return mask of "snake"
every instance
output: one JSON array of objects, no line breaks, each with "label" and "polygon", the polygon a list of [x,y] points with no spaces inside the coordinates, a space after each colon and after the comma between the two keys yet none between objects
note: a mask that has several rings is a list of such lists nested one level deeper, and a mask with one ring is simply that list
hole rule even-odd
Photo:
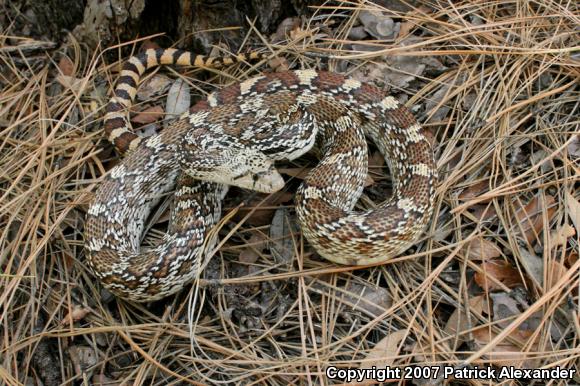
[{"label": "snake", "polygon": [[[170,65],[218,68],[262,57],[258,54],[211,58],[176,49],[149,49],[126,60],[106,110],[103,133],[124,156],[99,182],[87,212],[84,230],[85,252],[89,268],[108,290],[122,298],[138,302],[158,300],[176,292],[199,276],[204,253],[215,245],[217,237],[212,230],[220,220],[222,201],[230,186],[270,193],[282,189],[286,183],[274,165],[279,161],[296,159],[314,148],[319,149],[319,162],[303,180],[295,195],[296,213],[302,234],[320,256],[337,264],[356,265],[380,264],[403,253],[417,242],[431,219],[437,174],[432,146],[424,129],[409,110],[381,88],[337,73],[307,69],[267,73],[238,82],[211,93],[157,134],[144,138],[133,132],[127,113],[135,98],[140,80],[145,71],[161,65]],[[353,210],[362,193],[368,170],[368,136],[387,162],[392,180],[392,195],[370,209],[359,211]],[[167,231],[155,246],[141,247],[148,219],[159,201],[173,192]]]}]

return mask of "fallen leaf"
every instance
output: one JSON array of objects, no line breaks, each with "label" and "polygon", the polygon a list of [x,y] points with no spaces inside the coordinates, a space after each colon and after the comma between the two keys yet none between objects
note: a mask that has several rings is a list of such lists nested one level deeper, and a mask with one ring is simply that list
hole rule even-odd
[{"label": "fallen leaf", "polygon": [[141,83],[138,89],[136,99],[143,101],[149,101],[154,100],[155,96],[160,95],[166,92],[173,83],[173,80],[169,77],[165,75],[161,74],[157,74],[152,77]]},{"label": "fallen leaf", "polygon": [[359,19],[366,31],[375,38],[383,40],[388,39],[396,39],[400,29],[400,22],[395,23],[393,19],[379,11],[368,11],[366,10],[359,13]]},{"label": "fallen leaf", "polygon": [[284,72],[289,70],[290,66],[287,59],[279,57],[275,57],[268,61],[268,66],[276,72]]},{"label": "fallen leaf", "polygon": [[560,279],[567,273],[568,269],[561,263],[557,261],[551,260],[548,264],[547,269],[548,269],[547,273],[546,290],[547,291],[555,286]]},{"label": "fallen leaf", "polygon": [[292,264],[296,249],[296,243],[300,229],[294,216],[291,216],[286,208],[278,208],[273,216],[270,228],[270,250],[277,263],[286,264],[290,266]]},{"label": "fallen leaf", "polygon": [[538,236],[543,228],[544,220],[543,221],[544,213],[547,218],[547,222],[549,223],[556,210],[555,200],[552,195],[545,195],[545,199],[543,199],[541,194],[537,194],[525,207],[520,207],[515,214],[516,219],[513,230],[519,234],[522,232],[528,243],[532,244],[540,238]]},{"label": "fallen leaf", "polygon": [[69,57],[65,56],[62,56],[60,60],[59,59],[58,67],[61,73],[66,76],[73,76],[74,72],[74,65],[72,61]]},{"label": "fallen leaf", "polygon": [[576,229],[576,230],[580,230],[580,203],[573,195],[568,192],[567,191],[565,195],[566,205],[567,211],[570,218]]},{"label": "fallen leaf", "polygon": [[71,324],[78,321],[83,319],[91,312],[91,308],[86,308],[79,305],[74,305],[72,310],[64,316],[62,320],[61,321],[61,325],[70,324]]},{"label": "fallen leaf", "polygon": [[368,163],[369,170],[372,169],[378,169],[382,168],[385,164],[385,159],[381,153],[379,151],[375,151],[369,156]]},{"label": "fallen leaf", "polygon": [[303,29],[299,26],[290,31],[289,35],[291,40],[298,41],[298,40],[302,40],[311,36],[312,34],[311,30],[307,29]]},{"label": "fallen leaf", "polygon": [[497,293],[493,293],[489,295],[492,301],[493,317],[493,321],[497,323],[500,326],[506,328],[512,321],[514,316],[521,314],[521,311],[518,306],[518,302],[507,294],[506,292],[499,292]]},{"label": "fallen leaf", "polygon": [[149,39],[146,40],[142,42],[141,49],[143,51],[149,49],[157,49],[161,47],[156,43],[153,41]]},{"label": "fallen leaf", "polygon": [[[533,343],[531,348],[526,344],[532,332],[527,330],[520,330],[516,329],[509,334],[509,338],[515,342],[514,344],[506,339],[493,346],[489,352],[482,357],[489,364],[501,366],[513,366],[517,368],[532,368],[537,367],[538,359],[528,359],[528,351],[534,352],[538,350],[538,343]],[[485,346],[494,339],[498,335],[487,326],[483,326],[473,330],[472,334],[476,348],[479,349]],[[521,352],[525,345],[527,351]]]},{"label": "fallen leaf", "polygon": [[422,19],[414,17],[415,15],[419,16],[423,16],[427,13],[431,13],[431,9],[423,5],[422,5],[408,12],[409,18],[401,23],[401,27],[399,30],[399,39],[403,38],[411,33],[411,32],[415,26],[419,26],[419,22],[418,24],[417,21]]},{"label": "fallen leaf", "polygon": [[178,117],[189,109],[191,103],[190,88],[188,84],[181,79],[177,79],[170,88],[167,96],[167,100],[165,110],[166,114],[165,121],[170,121]]},{"label": "fallen leaf", "polygon": [[466,247],[468,252],[468,258],[472,260],[482,260],[484,261],[499,257],[501,255],[501,251],[499,247],[493,242],[489,240],[482,237],[478,237],[470,242]]},{"label": "fallen leaf", "polygon": [[567,148],[568,153],[570,157],[571,158],[575,159],[580,158],[580,135],[578,134],[577,134],[568,145]]},{"label": "fallen leaf", "polygon": [[267,241],[267,237],[263,233],[256,231],[252,231],[251,230],[252,234],[246,245],[240,253],[238,257],[238,261],[249,264],[255,263],[260,256],[260,252],[264,247]]},{"label": "fallen leaf", "polygon": [[528,275],[535,283],[536,287],[541,288],[543,282],[544,260],[533,253],[528,251],[525,247],[519,247],[519,261],[524,270]]},{"label": "fallen leaf", "polygon": [[578,252],[574,250],[567,254],[566,258],[565,259],[565,264],[567,267],[571,267],[572,266],[578,261],[579,257],[579,256]]},{"label": "fallen leaf", "polygon": [[494,206],[489,204],[476,204],[472,206],[468,209],[471,214],[480,222],[484,221],[488,221],[492,219],[498,215]]},{"label": "fallen leaf", "polygon": [[563,224],[565,225],[560,226],[556,229],[550,232],[550,247],[553,248],[561,245],[565,245],[570,237],[573,237],[576,233],[575,228],[567,224]]},{"label": "fallen leaf", "polygon": [[341,301],[347,303],[354,309],[365,312],[367,314],[375,318],[383,314],[386,310],[390,308],[392,304],[392,298],[389,292],[384,288],[372,285],[361,284],[350,281],[341,293],[340,297]]},{"label": "fallen leaf", "polygon": [[74,345],[76,346],[71,346],[68,350],[71,362],[73,363],[74,370],[77,376],[82,377],[86,370],[96,365],[98,357],[94,350],[91,347]]},{"label": "fallen leaf", "polygon": [[83,80],[70,76],[59,74],[56,78],[57,82],[59,83],[66,88],[70,89],[73,93],[77,94],[80,93],[83,84]]},{"label": "fallen leaf", "polygon": [[502,260],[492,260],[481,263],[481,270],[475,273],[474,278],[476,283],[487,292],[490,291],[514,287],[522,284],[521,276],[518,270],[514,268],[511,264]]},{"label": "fallen leaf", "polygon": [[164,114],[164,109],[160,106],[154,106],[146,109],[138,113],[138,114],[131,118],[131,121],[135,123],[146,124],[152,123],[160,119]]},{"label": "fallen leaf", "polygon": [[286,40],[287,36],[289,36],[290,32],[295,29],[300,27],[301,19],[297,17],[288,17],[281,21],[277,28],[275,33],[271,35],[271,41],[276,42],[281,42]]},{"label": "fallen leaf", "polygon": [[401,330],[393,332],[382,339],[370,350],[364,361],[363,360],[358,368],[365,369],[371,368],[374,366],[377,368],[384,368],[392,365],[399,354],[399,347],[402,341],[406,338],[408,334],[406,330]]},{"label": "fallen leaf", "polygon": [[[463,201],[468,201],[472,199],[480,196],[484,193],[489,192],[489,182],[487,179],[480,181],[472,184],[458,195],[458,198]],[[487,201],[491,200],[491,198],[488,200]]]},{"label": "fallen leaf", "polygon": [[[469,339],[469,335],[464,332],[467,331],[473,326],[469,322],[468,315],[465,308],[460,306],[456,308],[447,321],[444,330],[447,333],[454,336],[452,350],[454,350],[464,342]],[[483,313],[483,312],[488,310],[487,297],[482,295],[480,295],[469,299],[469,307],[468,309],[469,313],[474,315],[471,319],[472,323],[477,322],[477,318],[475,316]]]}]

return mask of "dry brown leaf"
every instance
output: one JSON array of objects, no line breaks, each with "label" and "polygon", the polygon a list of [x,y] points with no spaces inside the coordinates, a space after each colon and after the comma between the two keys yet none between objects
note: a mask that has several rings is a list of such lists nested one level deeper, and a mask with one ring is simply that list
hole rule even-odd
[{"label": "dry brown leaf", "polygon": [[59,59],[58,67],[61,73],[66,76],[73,76],[74,72],[74,65],[70,58],[66,56],[62,56],[60,60]]},{"label": "dry brown leaf", "polygon": [[341,300],[342,301],[349,304],[355,309],[361,310],[374,317],[378,317],[391,307],[392,303],[392,298],[389,291],[381,287],[351,282],[345,288],[346,293],[342,291]]},{"label": "dry brown leaf", "polygon": [[83,80],[75,77],[60,74],[56,77],[56,81],[66,88],[72,90],[75,94],[79,93],[83,84]]},{"label": "dry brown leaf", "polygon": [[578,134],[577,134],[568,145],[567,148],[569,156],[573,159],[580,158],[580,135]]},{"label": "dry brown leaf", "polygon": [[484,221],[488,221],[497,216],[496,210],[494,206],[489,204],[475,204],[468,209],[475,218],[480,222]]},{"label": "dry brown leaf", "polygon": [[171,86],[173,84],[173,80],[169,77],[165,75],[161,74],[157,74],[141,83],[138,89],[137,94],[137,100],[148,101],[154,100],[156,95],[160,95],[167,91]]},{"label": "dry brown leaf", "polygon": [[401,39],[405,38],[406,36],[410,34],[412,30],[417,24],[417,23],[410,21],[405,21],[400,24],[400,26],[398,38]]},{"label": "dry brown leaf", "polygon": [[71,361],[73,363],[76,375],[80,376],[89,368],[95,366],[98,360],[98,356],[95,352],[91,347],[75,345],[68,348]]},{"label": "dry brown leaf", "polygon": [[398,349],[401,342],[405,339],[408,334],[406,330],[400,330],[391,333],[379,341],[369,352],[365,359],[358,368],[372,368],[374,365],[377,368],[384,368],[388,366],[391,366],[399,353]]},{"label": "dry brown leaf", "polygon": [[76,322],[83,319],[91,312],[90,308],[83,307],[79,305],[74,305],[72,310],[64,316],[61,322],[62,325],[66,324],[70,324],[74,322]]},{"label": "dry brown leaf", "polygon": [[550,247],[554,248],[555,246],[566,245],[568,238],[573,237],[576,233],[575,228],[567,224],[563,224],[565,225],[560,226],[556,229],[550,232]]},{"label": "dry brown leaf", "polygon": [[511,264],[502,260],[492,260],[481,263],[482,270],[475,273],[474,278],[476,283],[487,292],[489,291],[507,288],[511,288],[522,284],[521,276],[518,270],[514,268]]},{"label": "dry brown leaf", "polygon": [[[472,199],[480,196],[484,193],[489,191],[489,180],[483,180],[472,184],[464,190],[459,194],[458,198],[463,201],[468,201]],[[485,202],[491,200],[491,197],[490,199],[480,202]]]},{"label": "dry brown leaf", "polygon": [[144,41],[143,42],[141,46],[141,50],[144,51],[148,49],[157,49],[161,47],[156,43],[153,41],[149,39],[148,39]]},{"label": "dry brown leaf", "polygon": [[[454,335],[454,339],[452,342],[454,346],[453,350],[467,340],[468,336],[464,335],[463,332],[469,330],[471,326],[468,322],[469,320],[465,308],[461,307],[457,307],[449,318],[445,326],[444,331],[451,335]],[[469,312],[472,314],[480,314],[484,312],[484,310],[488,310],[487,297],[482,295],[480,295],[469,299]],[[471,321],[475,322],[478,320],[472,317]]]},{"label": "dry brown leaf", "polygon": [[271,252],[276,262],[288,265],[291,265],[295,254],[297,234],[299,234],[300,230],[295,217],[290,215],[287,208],[278,208],[273,216],[269,235],[271,240],[270,247]]},{"label": "dry brown leaf", "polygon": [[289,70],[290,66],[287,59],[279,57],[276,57],[268,61],[268,66],[276,72],[284,72]]},{"label": "dry brown leaf", "polygon": [[574,250],[575,251],[572,251],[568,254],[567,255],[565,259],[565,263],[567,267],[571,267],[572,266],[578,261],[579,257],[579,256],[578,252]]},{"label": "dry brown leaf", "polygon": [[307,38],[312,35],[311,31],[307,29],[303,29],[299,26],[290,31],[289,35],[291,40],[301,40],[305,38]]},{"label": "dry brown leaf", "polygon": [[529,278],[534,282],[537,287],[541,287],[543,282],[544,260],[533,252],[529,252],[525,247],[519,247],[519,256],[518,260],[520,264],[523,268]]},{"label": "dry brown leaf", "polygon": [[263,249],[265,244],[267,241],[267,237],[263,233],[256,231],[250,231],[253,233],[248,241],[249,245],[245,247],[240,253],[238,258],[239,262],[251,264],[256,262],[260,255],[259,252]]},{"label": "dry brown leaf", "polygon": [[515,299],[505,292],[498,292],[490,294],[490,298],[492,299],[493,307],[493,321],[498,323],[496,324],[504,328],[510,324],[514,316],[521,314],[518,303]]},{"label": "dry brown leaf", "polygon": [[168,92],[165,109],[166,114],[165,121],[170,121],[177,118],[188,110],[191,105],[190,86],[186,82],[181,79],[176,79],[171,86]]},{"label": "dry brown leaf", "polygon": [[[517,368],[532,368],[536,367],[537,360],[527,358],[526,352],[522,352],[522,349],[533,332],[526,330],[519,330],[517,329],[508,335],[510,338],[515,340],[518,344],[512,343],[506,339],[493,347],[484,357],[491,364],[501,366],[513,366]],[[487,326],[483,326],[472,331],[472,335],[475,343],[478,349],[484,347],[498,335]],[[531,351],[537,351],[539,346],[535,342],[531,348],[525,348]]]},{"label": "dry brown leaf", "polygon": [[288,17],[280,22],[277,28],[275,33],[271,35],[271,40],[274,42],[284,41],[291,31],[295,29],[300,27],[301,19],[297,17]]},{"label": "dry brown leaf", "polygon": [[498,257],[501,255],[501,251],[499,247],[493,242],[489,240],[482,237],[478,237],[470,242],[467,247],[468,254],[468,258],[472,260],[482,260],[484,261],[493,259]]},{"label": "dry brown leaf", "polygon": [[524,236],[531,245],[537,238],[543,227],[543,213],[546,212],[546,215],[549,222],[556,210],[555,200],[552,195],[546,195],[544,200],[542,198],[542,194],[538,194],[525,206],[515,212],[516,222],[514,225],[515,232],[520,233],[520,229],[523,230]]},{"label": "dry brown leaf", "polygon": [[562,263],[552,260],[547,264],[547,273],[546,290],[553,288],[561,278],[565,275],[568,270]]},{"label": "dry brown leaf", "polygon": [[568,192],[567,191],[565,195],[566,201],[566,206],[568,214],[577,231],[580,229],[580,203],[573,195]]},{"label": "dry brown leaf", "polygon": [[132,122],[137,123],[144,124],[148,124],[156,121],[160,119],[164,114],[164,109],[160,106],[154,106],[146,109],[142,111],[130,119]]}]

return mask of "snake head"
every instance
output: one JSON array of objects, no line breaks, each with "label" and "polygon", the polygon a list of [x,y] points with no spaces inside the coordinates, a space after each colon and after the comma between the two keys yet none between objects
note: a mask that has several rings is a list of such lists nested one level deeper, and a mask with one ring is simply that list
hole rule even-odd
[{"label": "snake head", "polygon": [[203,150],[190,153],[183,162],[184,171],[189,175],[197,179],[239,187],[265,193],[271,193],[280,190],[284,185],[284,180],[275,168],[273,162],[263,153],[253,149],[235,148],[217,148],[209,150]]}]

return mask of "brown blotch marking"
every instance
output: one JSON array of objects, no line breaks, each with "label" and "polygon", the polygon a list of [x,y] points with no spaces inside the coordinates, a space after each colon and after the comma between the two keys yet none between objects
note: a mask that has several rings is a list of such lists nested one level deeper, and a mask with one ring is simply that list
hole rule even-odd
[{"label": "brown blotch marking", "polygon": [[317,77],[312,80],[312,84],[318,89],[322,91],[326,91],[338,88],[340,86],[344,83],[345,77],[339,74],[331,73],[324,71],[319,72]]},{"label": "brown blotch marking", "polygon": [[[130,62],[126,62],[123,67],[123,70],[132,72],[139,76],[139,72],[137,66]],[[141,63],[144,63],[143,59],[143,55],[138,55],[137,58]]]},{"label": "brown blotch marking", "polygon": [[363,103],[377,103],[382,101],[387,95],[383,90],[377,87],[367,83],[362,83],[361,87],[352,91],[354,99]]},{"label": "brown blotch marking", "polygon": [[166,51],[165,49],[159,48],[154,50],[155,58],[157,63],[162,63],[162,61],[161,59],[164,54]]},{"label": "brown blotch marking", "polygon": [[115,96],[122,99],[129,101],[131,100],[129,93],[126,90],[117,88],[116,90],[115,88]]},{"label": "brown blotch marking", "polygon": [[214,94],[215,98],[219,103],[228,104],[235,103],[240,95],[240,88],[238,84],[236,84],[227,87]]},{"label": "brown blotch marking", "polygon": [[410,164],[415,163],[423,163],[428,165],[433,166],[433,157],[429,155],[431,154],[431,149],[429,143],[426,141],[421,141],[417,142],[407,143],[405,146],[406,152],[410,157]]},{"label": "brown blotch marking", "polygon": [[106,136],[110,135],[113,130],[123,127],[126,125],[126,120],[120,117],[115,117],[117,118],[107,119],[105,122],[104,128]]},{"label": "brown blotch marking", "polygon": [[117,112],[122,110],[125,108],[121,103],[115,102],[109,102],[106,110],[108,112]]},{"label": "brown blotch marking", "polygon": [[161,284],[159,283],[155,283],[157,284],[151,284],[147,287],[146,292],[148,294],[153,296],[158,294],[159,293],[161,289]]},{"label": "brown blotch marking", "polygon": [[202,100],[198,102],[188,110],[192,113],[195,113],[200,111],[209,109],[210,107],[209,102],[206,100]]},{"label": "brown blotch marking", "polygon": [[257,81],[252,87],[251,91],[253,91],[259,94],[266,94],[269,87],[275,79],[269,76],[265,76],[265,77]]},{"label": "brown blotch marking", "polygon": [[114,142],[115,146],[120,152],[124,152],[128,150],[130,145],[132,141],[138,137],[136,134],[129,132],[125,132],[120,135],[120,136],[116,138]]},{"label": "brown blotch marking", "polygon": [[178,271],[178,275],[184,275],[188,274],[191,270],[193,265],[193,260],[188,260],[184,262],[183,262]]},{"label": "brown blotch marking", "polygon": [[161,265],[160,269],[154,272],[153,272],[152,276],[156,278],[161,279],[167,276],[169,267],[169,261],[173,260],[175,256],[174,257],[173,254],[169,256],[165,256],[165,259],[164,264]]},{"label": "brown blotch marking", "polygon": [[325,121],[335,121],[337,117],[343,116],[346,112],[346,108],[344,106],[332,101],[330,101],[326,98],[318,98],[315,103],[309,106],[308,109],[318,120]]},{"label": "brown blotch marking", "polygon": [[269,76],[268,75],[268,79],[273,80],[277,80],[281,82],[285,87],[300,85],[300,80],[294,72],[290,71],[288,72],[278,73],[274,73]]},{"label": "brown blotch marking", "polygon": [[[252,123],[253,120],[249,120],[245,118],[243,118],[235,125],[229,125],[224,127],[223,130],[225,134],[239,138],[240,137],[242,132],[244,132],[247,127],[247,125]],[[245,121],[250,121],[248,122],[243,122]]]},{"label": "brown blotch marking", "polygon": [[134,79],[130,76],[127,75],[125,76],[120,77],[117,84],[126,84],[133,88],[136,88],[137,86],[137,85]]},{"label": "brown blotch marking", "polygon": [[389,112],[385,117],[386,122],[392,125],[405,129],[412,125],[416,123],[416,120],[410,111],[405,107],[405,106],[401,105],[397,108],[389,111]]}]

